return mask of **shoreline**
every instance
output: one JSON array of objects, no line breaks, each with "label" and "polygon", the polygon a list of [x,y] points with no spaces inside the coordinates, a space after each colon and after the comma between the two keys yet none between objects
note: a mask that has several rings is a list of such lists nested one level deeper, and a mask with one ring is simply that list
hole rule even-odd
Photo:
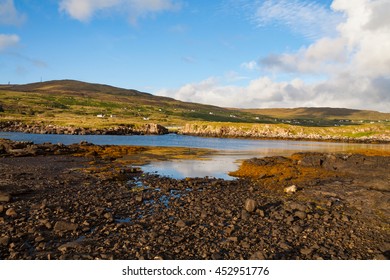
[{"label": "shoreline", "polygon": [[189,129],[185,126],[181,129],[176,129],[172,131],[162,125],[153,123],[135,126],[136,125],[124,125],[106,128],[89,128],[71,127],[51,125],[27,124],[17,121],[0,121],[0,132],[19,132],[29,134],[54,134],[77,135],[163,135],[171,133],[191,136],[215,138],[265,140],[307,141],[320,142],[370,144],[390,144],[390,137],[383,138],[371,137],[358,138],[338,136],[330,136],[326,137],[319,135],[287,135],[283,130],[280,135],[273,133],[258,132],[258,131],[252,133],[244,131],[228,132],[230,128],[222,127],[215,130],[206,132]]},{"label": "shoreline", "polygon": [[[133,165],[135,158],[124,159],[123,154],[135,153],[141,156],[149,152],[142,147],[131,151],[119,146],[101,146],[84,143],[67,146],[47,144],[41,155],[11,155],[20,152],[20,142],[9,142],[12,154],[0,156],[0,171],[5,175],[0,178],[0,259],[150,259],[154,260],[169,259],[289,259],[390,259],[389,213],[388,204],[390,190],[388,184],[389,176],[390,156],[355,154],[309,153],[299,153],[289,157],[273,157],[249,160],[246,169],[253,172],[238,179],[229,181],[210,178],[189,178],[178,180],[151,174],[145,174]],[[283,188],[296,183],[296,193],[285,193]]]}]

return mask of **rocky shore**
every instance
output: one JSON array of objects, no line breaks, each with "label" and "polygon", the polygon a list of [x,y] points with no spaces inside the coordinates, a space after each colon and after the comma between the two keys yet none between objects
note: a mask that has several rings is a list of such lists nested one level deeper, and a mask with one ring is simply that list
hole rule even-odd
[{"label": "rocky shore", "polygon": [[[319,128],[313,132],[306,132],[302,129],[290,127],[279,127],[271,125],[258,126],[254,125],[250,128],[239,127],[235,126],[221,126],[209,125],[187,124],[179,130],[179,133],[186,135],[210,137],[243,138],[269,139],[288,140],[294,140],[321,141],[342,142],[365,143],[390,143],[390,138],[388,134],[367,136],[355,137],[332,135],[329,133],[320,133],[321,128]],[[356,132],[360,133],[368,132],[364,130]]]},{"label": "rocky shore", "polygon": [[[285,128],[269,125],[260,126],[254,125],[249,129],[247,128],[232,126],[223,126],[187,124],[182,127],[175,127],[174,133],[186,135],[208,137],[237,138],[267,139],[278,140],[315,141],[345,142],[356,143],[390,143],[390,139],[389,134],[355,137],[331,135],[328,133],[321,133],[319,131],[308,133],[295,128]],[[0,132],[16,132],[42,134],[58,134],[81,135],[161,135],[171,133],[169,129],[159,124],[152,123],[138,126],[134,125],[121,125],[114,127],[97,129],[97,128],[68,127],[52,125],[38,124],[28,124],[18,121],[0,121]],[[367,133],[365,129],[356,131],[356,133]]]},{"label": "rocky shore", "polygon": [[5,121],[0,123],[0,131],[7,132],[21,132],[25,133],[46,134],[58,134],[81,135],[147,135],[152,134],[159,135],[168,133],[168,129],[158,124],[146,124],[142,126],[138,127],[131,125],[125,125],[109,128],[100,129],[92,128],[68,127],[59,126],[53,125],[31,124],[31,125],[16,121]]},{"label": "rocky shore", "polygon": [[[0,147],[0,252],[0,259],[236,259],[390,259],[389,209],[390,191],[389,177],[390,157],[371,155],[305,153],[286,158],[277,157],[251,160],[250,166],[275,166],[279,173],[269,169],[264,173],[229,181],[209,178],[190,178],[178,180],[143,173],[130,165],[118,165],[114,159],[106,159],[97,153],[80,156],[80,152],[86,144],[67,146],[46,144],[40,145],[3,141]],[[285,187],[296,183],[295,193],[284,193]],[[39,153],[20,153],[29,147],[36,147]],[[311,177],[302,170],[319,171]],[[308,180],[299,180],[300,172]],[[285,173],[283,167],[296,171]]]}]

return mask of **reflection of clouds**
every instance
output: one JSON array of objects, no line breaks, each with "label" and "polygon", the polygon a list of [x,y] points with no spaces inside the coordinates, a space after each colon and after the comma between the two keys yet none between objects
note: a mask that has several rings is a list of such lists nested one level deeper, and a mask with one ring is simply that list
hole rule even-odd
[{"label": "reflection of clouds", "polygon": [[197,177],[203,177],[207,176],[212,177],[227,179],[231,179],[233,178],[227,175],[228,171],[233,171],[237,169],[238,165],[236,162],[237,158],[233,156],[232,157],[226,156],[218,156],[210,159],[204,160],[191,160],[173,161],[155,162],[141,168],[146,172],[156,172],[161,175],[165,176],[169,176],[174,178]]},{"label": "reflection of clouds", "polygon": [[[289,141],[284,147],[272,148],[262,148],[251,151],[246,150],[236,151],[220,151],[218,155],[206,159],[196,160],[178,160],[159,162],[154,162],[141,168],[148,173],[156,172],[160,175],[180,179],[187,177],[204,177],[206,176],[225,179],[234,179],[228,175],[228,172],[237,170],[243,160],[258,157],[258,158],[270,156],[289,156],[297,152],[306,152],[310,151],[314,152],[341,152],[350,151],[354,149],[368,149],[374,147],[370,144],[331,143],[319,142],[321,143],[307,142],[295,142]],[[380,149],[388,150],[388,146],[378,145],[375,148]]]}]

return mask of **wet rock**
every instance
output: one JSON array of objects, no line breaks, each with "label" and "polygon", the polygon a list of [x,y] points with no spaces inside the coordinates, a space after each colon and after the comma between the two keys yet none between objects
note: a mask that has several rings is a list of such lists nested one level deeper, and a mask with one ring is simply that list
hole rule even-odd
[{"label": "wet rock", "polygon": [[245,203],[244,207],[247,212],[254,212],[257,206],[257,202],[255,200],[251,199],[247,199],[245,202]]},{"label": "wet rock", "polygon": [[59,221],[55,223],[54,227],[54,231],[61,232],[76,231],[78,227],[78,225],[74,223],[62,221]]}]

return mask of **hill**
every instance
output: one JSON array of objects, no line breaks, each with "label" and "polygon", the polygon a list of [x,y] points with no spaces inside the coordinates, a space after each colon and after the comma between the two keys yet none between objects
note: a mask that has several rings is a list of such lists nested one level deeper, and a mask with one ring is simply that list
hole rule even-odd
[{"label": "hill", "polygon": [[[125,123],[156,122],[169,126],[178,126],[188,121],[235,122],[255,122],[255,119],[251,113],[242,112],[235,109],[229,109],[208,105],[184,102],[165,97],[161,97],[138,91],[125,89],[99,84],[94,84],[71,80],[61,80],[21,85],[0,85],[0,105],[4,112],[2,116],[6,115],[11,118],[21,118],[26,121],[38,119],[44,121],[53,122],[57,124],[100,125],[106,126],[110,124]],[[105,117],[97,119],[97,115]]]},{"label": "hill", "polygon": [[369,121],[376,120],[383,120],[390,119],[390,113],[383,113],[375,111],[367,110],[361,110],[342,108],[318,107],[311,107],[307,108],[284,108],[262,109],[244,109],[241,111],[256,114],[266,115],[272,118],[287,119],[315,119],[340,120],[344,119],[353,120],[365,120]]},{"label": "hill", "polygon": [[71,80],[61,80],[19,85],[0,85],[0,120],[20,120],[27,123],[42,122],[48,124],[83,127],[108,127],[123,124],[156,123],[166,126],[175,127],[194,122],[209,123],[231,126],[238,126],[242,124],[290,124],[300,126],[320,127],[357,124],[390,120],[390,114],[372,111],[335,108],[256,109],[245,109],[225,108],[214,106],[180,101],[170,98],[158,96],[131,89],[124,89],[101,84],[94,84]]}]

